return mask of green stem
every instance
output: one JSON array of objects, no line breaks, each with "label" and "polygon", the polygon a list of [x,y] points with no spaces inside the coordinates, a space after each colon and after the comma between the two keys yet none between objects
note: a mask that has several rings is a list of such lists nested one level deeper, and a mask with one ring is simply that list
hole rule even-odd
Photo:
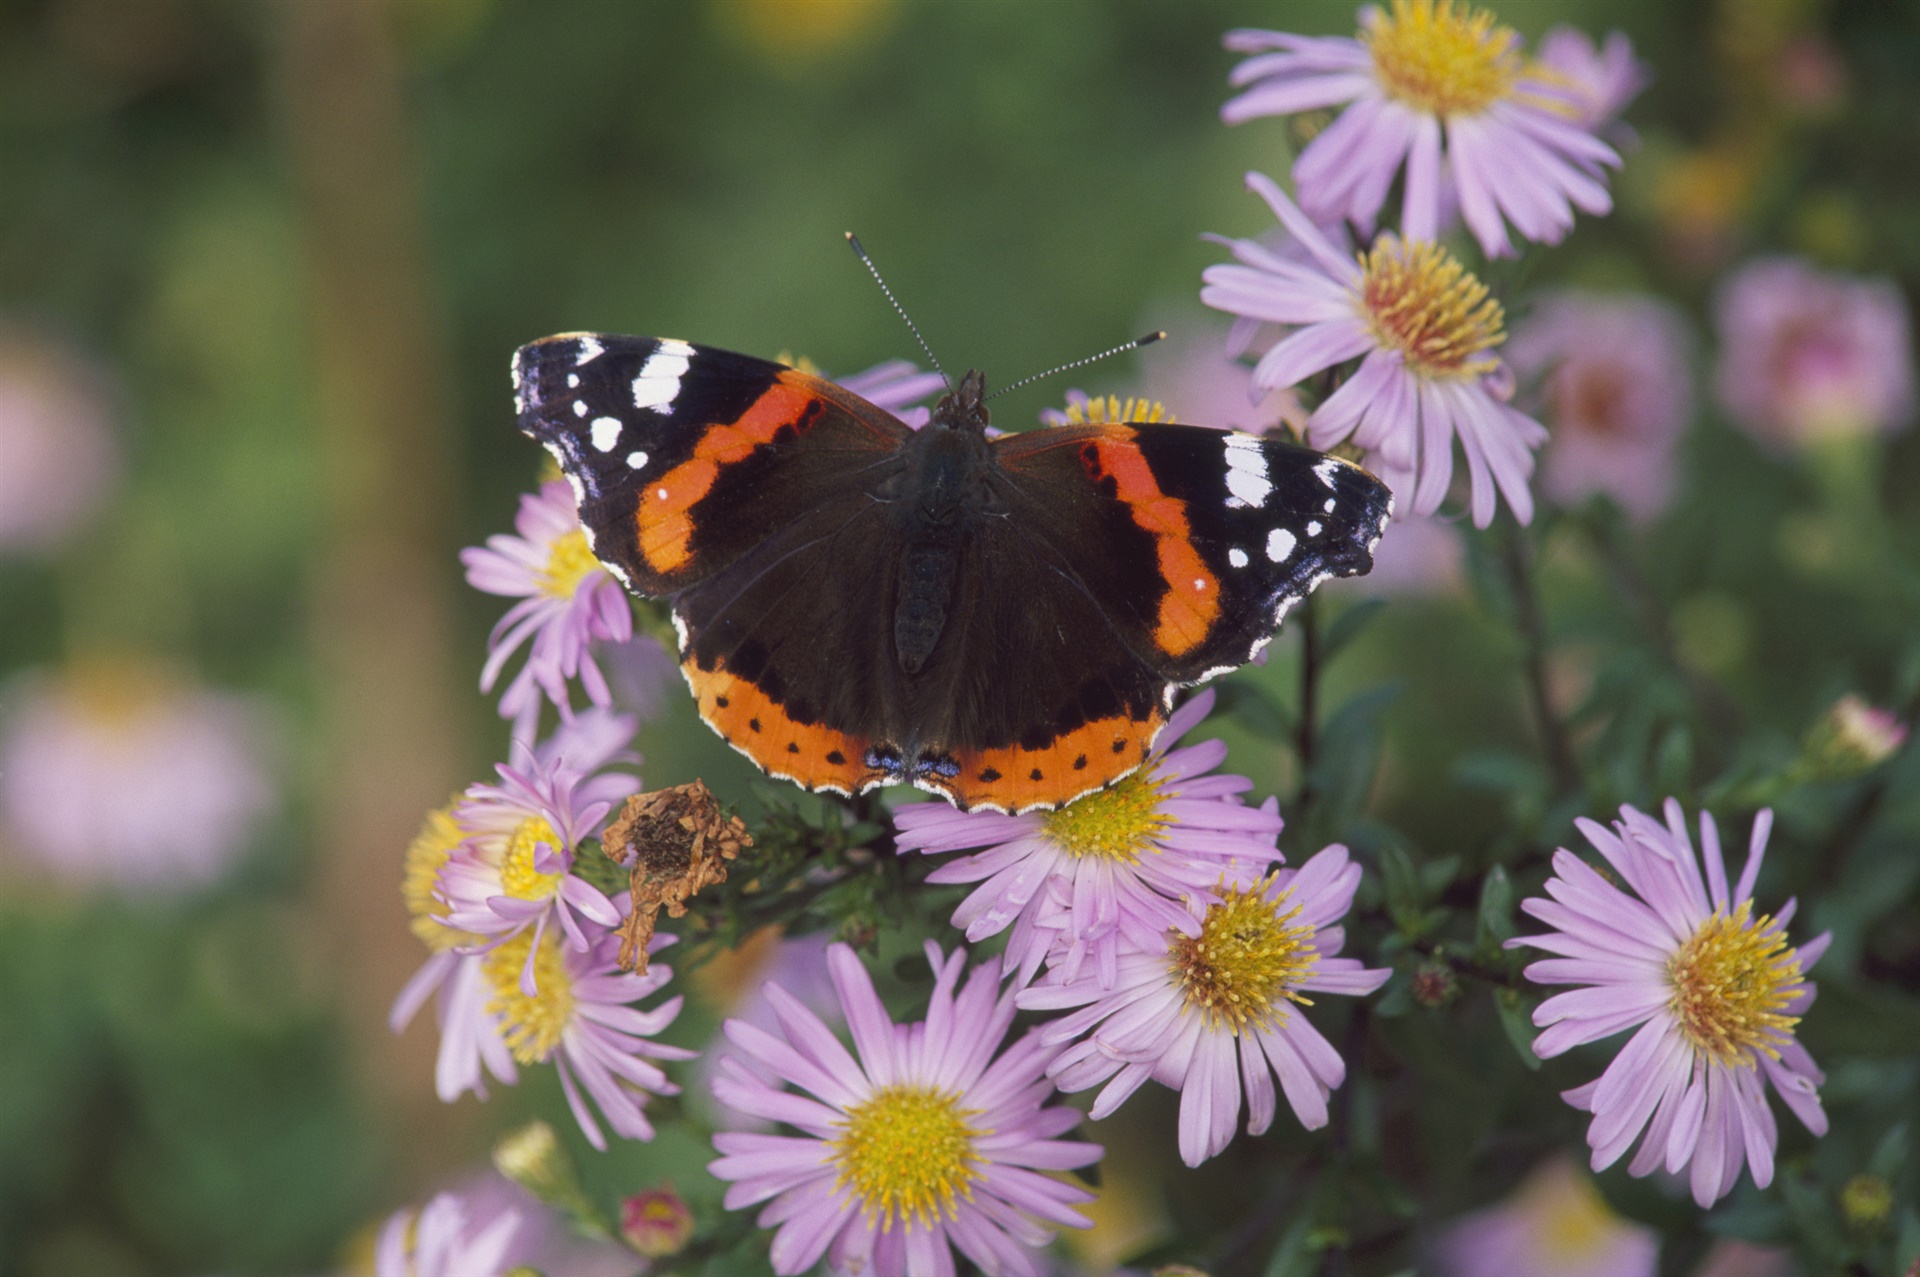
[{"label": "green stem", "polygon": [[1299,786],[1293,805],[1292,818],[1303,825],[1316,797],[1313,776],[1317,755],[1318,683],[1321,671],[1320,635],[1315,597],[1309,594],[1299,607],[1298,615],[1302,638],[1298,716],[1295,735],[1296,752],[1300,769]]},{"label": "green stem", "polygon": [[1581,773],[1563,724],[1554,711],[1550,699],[1547,670],[1547,640],[1535,582],[1533,546],[1526,533],[1516,525],[1504,522],[1500,543],[1513,600],[1516,624],[1522,644],[1524,669],[1531,707],[1558,796],[1580,793],[1584,787]]}]

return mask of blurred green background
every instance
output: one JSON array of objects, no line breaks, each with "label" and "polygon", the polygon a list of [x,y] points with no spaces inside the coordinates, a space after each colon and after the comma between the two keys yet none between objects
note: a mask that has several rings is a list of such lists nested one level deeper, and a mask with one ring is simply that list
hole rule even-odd
[{"label": "blurred green background", "polygon": [[[528,1112],[562,1113],[549,1070],[485,1105],[433,1099],[431,1025],[390,1037],[385,1008],[420,958],[397,894],[400,853],[426,808],[489,771],[506,731],[475,686],[486,635],[505,604],[463,586],[456,551],[506,529],[539,457],[514,431],[505,362],[516,344],[561,329],[666,334],[769,356],[791,350],[841,374],[918,351],[840,239],[856,229],[948,367],[981,366],[1000,384],[1161,326],[1201,344],[1226,330],[1197,305],[1200,269],[1222,257],[1199,233],[1258,234],[1269,221],[1240,174],[1290,165],[1285,123],[1221,127],[1229,27],[1350,33],[1353,6],[1329,0],[686,0],[7,0],[0,4],[0,324],[76,352],[107,378],[126,476],[85,526],[57,548],[0,556],[0,675],[148,654],[275,707],[281,800],[236,872],[185,898],[90,892],[0,857],[0,1275],[322,1272],[352,1261],[374,1220],[481,1162],[492,1134]],[[1633,544],[1664,622],[1648,631],[1579,537],[1544,543],[1545,591],[1567,706],[1599,693],[1623,800],[1687,792],[1740,752],[1780,755],[1841,691],[1887,703],[1916,683],[1914,592],[1885,566],[1920,549],[1920,439],[1901,435],[1863,479],[1768,457],[1707,413],[1686,444],[1691,480],[1676,511]],[[1920,285],[1920,8],[1862,0],[1538,1],[1498,7],[1529,37],[1558,22],[1628,33],[1658,78],[1628,116],[1642,135],[1615,187],[1621,211],[1491,276],[1511,304],[1545,282],[1653,289],[1680,303],[1704,334],[1711,282],[1738,257],[1768,248]],[[1418,861],[1458,854],[1475,870],[1516,844],[1569,836],[1526,768],[1534,750],[1511,627],[1496,598],[1466,587],[1393,606],[1334,676],[1334,700],[1393,680],[1399,691],[1350,725],[1384,742],[1383,763],[1352,778],[1353,822],[1289,835],[1404,841]],[[1863,1024],[1917,1025],[1911,765],[1844,883],[1796,871],[1828,895],[1840,969],[1910,996],[1865,1005]],[[641,739],[650,787],[700,776],[753,810],[747,772],[673,691]],[[671,1130],[658,1147],[617,1149],[594,1174],[617,1193],[671,1174],[697,1206],[717,1199],[691,1138]],[[1813,109],[1790,100],[1777,57],[1790,39],[1816,39],[1844,70],[1839,96]],[[1294,781],[1284,745],[1229,724],[1233,767],[1284,796]],[[1096,392],[1172,377],[1180,340],[1078,376]],[[1736,731],[1701,723],[1684,690],[1689,670],[1728,687],[1746,716]],[[1227,1160],[1173,1188],[1176,1215],[1231,1187]],[[1026,422],[1065,391],[1057,380],[996,403],[1002,421]],[[1853,795],[1816,791],[1782,817],[1817,829]],[[1286,641],[1251,683],[1289,698],[1296,655]],[[1163,1218],[1157,1185],[1114,1189],[1113,1211]],[[1884,495],[1884,517],[1852,522],[1853,483]],[[673,1036],[696,1044],[715,1017],[704,1005]],[[1607,709],[1613,687],[1639,718]]]}]

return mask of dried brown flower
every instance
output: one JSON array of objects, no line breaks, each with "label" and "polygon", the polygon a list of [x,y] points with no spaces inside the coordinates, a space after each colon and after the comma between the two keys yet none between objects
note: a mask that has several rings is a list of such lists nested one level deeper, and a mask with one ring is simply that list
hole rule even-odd
[{"label": "dried brown flower", "polygon": [[654,933],[657,914],[663,906],[674,919],[686,914],[685,901],[705,886],[727,880],[726,864],[753,841],[741,820],[722,814],[717,800],[701,780],[628,798],[621,812],[603,834],[603,849],[612,860],[629,870],[633,907],[621,930],[620,966],[643,974],[647,968],[647,947]]}]

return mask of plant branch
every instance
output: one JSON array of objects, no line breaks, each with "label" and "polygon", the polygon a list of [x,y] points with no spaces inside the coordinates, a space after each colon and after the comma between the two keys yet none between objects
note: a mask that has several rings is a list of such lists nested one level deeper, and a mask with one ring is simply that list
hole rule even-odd
[{"label": "plant branch", "polygon": [[1523,663],[1531,706],[1558,794],[1572,795],[1584,789],[1581,773],[1563,724],[1553,710],[1549,692],[1546,661],[1547,641],[1535,583],[1533,545],[1525,532],[1516,525],[1504,522],[1500,546],[1515,609],[1515,619],[1523,649]]}]

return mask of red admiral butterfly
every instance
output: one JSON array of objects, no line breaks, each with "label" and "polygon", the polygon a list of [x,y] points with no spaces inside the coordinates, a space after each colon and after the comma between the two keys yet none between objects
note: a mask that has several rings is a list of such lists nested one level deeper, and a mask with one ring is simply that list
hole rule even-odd
[{"label": "red admiral butterfly", "polygon": [[548,447],[572,483],[596,556],[637,594],[671,600],[683,670],[705,722],[767,772],[811,789],[850,794],[905,781],[969,807],[1015,812],[1062,805],[1137,769],[1167,718],[1175,690],[1245,664],[1268,642],[1286,609],[1327,577],[1365,573],[1392,506],[1388,488],[1361,468],[1299,446],[1202,427],[1168,424],[1069,425],[988,439],[982,374],[969,371],[919,431],[839,386],[776,363],[668,339],[567,333],[521,347],[513,361],[520,429]]}]

